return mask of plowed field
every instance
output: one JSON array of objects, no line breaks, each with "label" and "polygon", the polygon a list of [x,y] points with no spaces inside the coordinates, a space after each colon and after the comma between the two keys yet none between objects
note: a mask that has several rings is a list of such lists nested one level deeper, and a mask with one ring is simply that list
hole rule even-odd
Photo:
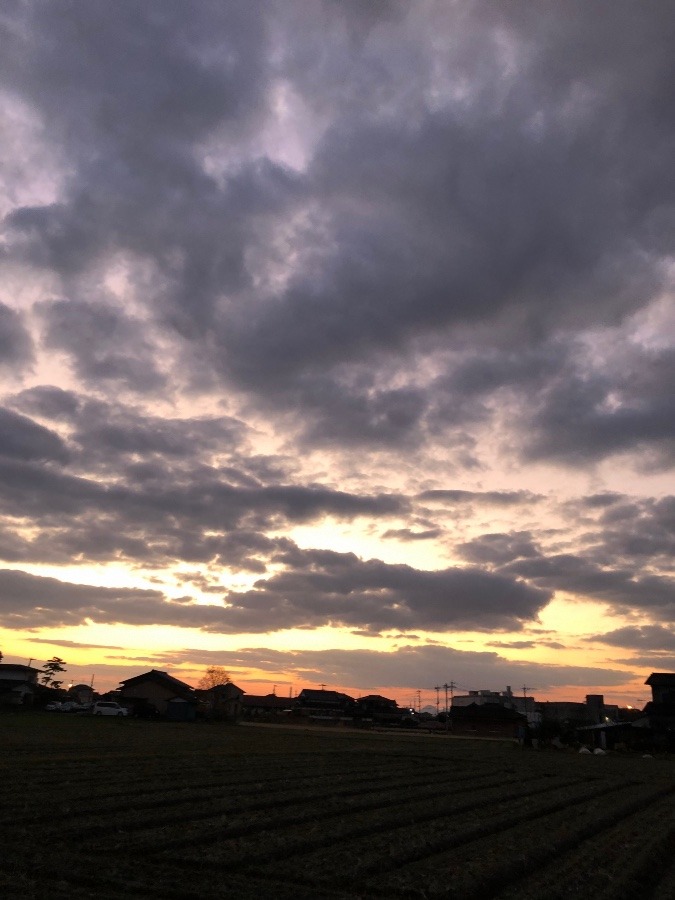
[{"label": "plowed field", "polygon": [[469,741],[423,734],[386,734],[297,728],[156,723],[43,714],[0,716],[0,896],[9,900],[101,898],[319,900],[330,898],[569,898],[675,898],[675,760],[625,756],[582,756],[565,752],[520,750],[512,743]]}]

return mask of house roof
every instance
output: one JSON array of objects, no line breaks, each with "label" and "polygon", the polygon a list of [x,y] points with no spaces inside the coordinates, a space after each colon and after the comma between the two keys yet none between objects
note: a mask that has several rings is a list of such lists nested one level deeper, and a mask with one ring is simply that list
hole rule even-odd
[{"label": "house roof", "polygon": [[242,697],[242,705],[245,707],[260,707],[270,709],[288,709],[292,702],[289,698],[280,697],[274,694],[267,695],[246,695]]},{"label": "house roof", "polygon": [[214,685],[209,688],[199,690],[199,695],[221,695],[230,698],[235,696],[239,697],[246,693],[233,682],[228,681],[226,683]]},{"label": "house roof", "polygon": [[335,703],[354,702],[353,698],[343,693],[331,690],[311,689],[303,689],[298,696],[299,700],[324,703]]},{"label": "house roof", "polygon": [[3,672],[21,672],[26,674],[39,672],[40,670],[33,667],[20,664],[0,663],[0,678]]},{"label": "house roof", "polygon": [[357,699],[357,704],[373,704],[392,705],[397,706],[396,701],[383,696],[374,694],[375,695],[367,695]]},{"label": "house roof", "polygon": [[657,672],[651,674],[645,682],[645,684],[652,686],[670,686],[675,687],[675,673],[665,673]]},{"label": "house roof", "polygon": [[120,684],[126,688],[131,687],[135,687],[145,682],[150,681],[160,684],[175,691],[178,695],[187,693],[193,694],[194,690],[190,685],[177,679],[165,672],[154,669],[146,673],[121,681]]},{"label": "house roof", "polygon": [[477,704],[474,703],[464,706],[451,707],[450,714],[451,718],[483,719],[488,720],[500,720],[506,722],[515,722],[525,720],[525,716],[515,710],[505,707],[500,704]]}]

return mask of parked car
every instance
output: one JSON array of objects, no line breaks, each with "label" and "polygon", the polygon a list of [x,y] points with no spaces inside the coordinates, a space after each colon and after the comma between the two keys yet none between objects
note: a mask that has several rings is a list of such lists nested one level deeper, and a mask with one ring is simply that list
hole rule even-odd
[{"label": "parked car", "polygon": [[99,701],[94,703],[91,710],[93,715],[122,716],[128,716],[128,710],[116,702],[112,701]]}]

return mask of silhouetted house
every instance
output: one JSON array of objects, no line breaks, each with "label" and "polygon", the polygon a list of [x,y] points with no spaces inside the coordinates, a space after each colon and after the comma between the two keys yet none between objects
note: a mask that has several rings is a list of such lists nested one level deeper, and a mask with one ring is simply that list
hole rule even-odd
[{"label": "silhouetted house", "polygon": [[276,694],[258,695],[251,695],[245,694],[241,699],[241,707],[242,717],[249,720],[268,721],[273,721],[286,717],[292,706],[294,700],[277,696]]},{"label": "silhouetted house", "polygon": [[199,690],[195,692],[199,702],[200,713],[206,718],[232,722],[238,721],[241,716],[244,691],[232,682],[216,685],[206,690]]},{"label": "silhouetted house", "polygon": [[83,684],[79,684],[71,687],[68,691],[68,698],[76,701],[81,704],[87,704],[93,702],[94,696],[94,691],[92,685]]},{"label": "silhouetted house", "polygon": [[0,706],[20,707],[32,705],[38,687],[38,680],[39,670],[29,666],[14,664],[0,664]]},{"label": "silhouetted house", "polygon": [[399,708],[396,701],[379,695],[368,695],[355,700],[354,717],[355,723],[363,725],[368,724],[384,726],[401,724],[404,717],[409,714],[409,710]]},{"label": "silhouetted house", "polygon": [[675,707],[675,673],[652,673],[645,683],[651,687],[652,693],[652,703],[667,706],[671,708]]},{"label": "silhouetted house", "polygon": [[454,735],[500,738],[512,738],[516,736],[519,729],[527,729],[527,717],[519,712],[496,703],[484,703],[456,707],[452,705],[449,716],[450,729]]},{"label": "silhouetted house", "polygon": [[652,673],[645,683],[652,688],[652,700],[648,702],[642,712],[642,716],[633,723],[633,729],[642,729],[644,733],[650,735],[653,749],[658,750],[675,750],[675,673]]},{"label": "silhouetted house", "polygon": [[302,715],[314,719],[331,719],[352,718],[355,708],[355,702],[353,698],[340,692],[323,690],[303,689],[298,695],[295,701],[295,709]]},{"label": "silhouetted house", "polygon": [[605,705],[603,695],[587,695],[585,702],[553,701],[539,702],[537,705],[544,723],[554,723],[567,724],[573,727],[577,727],[603,724],[609,718],[618,716],[618,707]]},{"label": "silhouetted house", "polygon": [[169,703],[176,700],[184,702],[187,706],[174,706],[171,714],[174,719],[180,714],[183,720],[189,720],[194,717],[197,701],[194,688],[165,672],[154,669],[146,673],[120,682],[119,697],[124,704],[133,706],[137,703],[142,708],[153,708],[163,716],[167,716],[169,712]]}]

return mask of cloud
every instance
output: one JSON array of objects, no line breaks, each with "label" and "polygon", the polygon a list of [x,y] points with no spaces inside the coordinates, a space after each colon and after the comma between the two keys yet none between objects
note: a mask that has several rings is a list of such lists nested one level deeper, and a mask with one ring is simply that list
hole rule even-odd
[{"label": "cloud", "polygon": [[505,659],[495,652],[462,651],[448,646],[406,646],[393,651],[344,650],[340,649],[279,651],[261,647],[252,647],[239,650],[210,653],[194,649],[168,654],[166,658],[174,664],[188,662],[206,665],[217,663],[230,670],[241,669],[244,673],[253,668],[269,672],[274,679],[285,677],[291,683],[343,685],[359,692],[368,692],[384,686],[408,692],[418,685],[429,694],[433,693],[431,685],[451,680],[460,685],[459,691],[488,687],[503,691],[508,684],[534,684],[539,691],[561,686],[575,688],[619,685],[626,679],[626,671],[579,666],[543,665]]},{"label": "cloud", "polygon": [[15,459],[66,463],[69,459],[70,454],[64,441],[55,433],[25,417],[5,408],[0,408],[0,456],[10,460]]},{"label": "cloud", "polygon": [[382,536],[383,538],[399,540],[405,542],[432,540],[437,538],[441,533],[439,529],[429,529],[417,531],[408,528],[402,529],[389,529],[384,532]]},{"label": "cloud", "polygon": [[455,505],[467,503],[502,506],[519,505],[525,503],[536,502],[540,497],[528,491],[470,491],[458,489],[435,489],[422,492],[418,497],[423,501],[440,501]]},{"label": "cloud", "polygon": [[19,313],[0,302],[0,365],[15,368],[22,368],[33,360],[33,343]]},{"label": "cloud", "polygon": [[534,541],[532,534],[528,532],[517,532],[510,534],[485,534],[468,542],[460,543],[456,548],[464,558],[473,563],[480,564],[502,565],[519,559],[537,557],[541,554]]},{"label": "cloud", "polygon": [[[592,2],[528,15],[524,4],[403,2],[239,3],[232,0],[131,5],[92,0],[86,4],[17,4],[0,20],[0,103],[8,125],[0,171],[0,363],[13,393],[0,397],[0,560],[26,568],[112,564],[158,579],[156,596],[70,591],[73,620],[169,622],[214,633],[333,625],[365,635],[451,630],[523,630],[551,598],[594,600],[660,625],[674,619],[675,506],[666,481],[675,459],[675,365],[672,284],[675,184],[672,162],[675,10],[667,5],[617,5],[609,19]],[[57,605],[24,610],[39,621],[69,622],[58,584],[40,583]],[[185,581],[182,601],[161,593],[177,572]],[[224,600],[209,607],[191,602],[191,593]]]},{"label": "cloud", "polygon": [[614,646],[628,648],[638,651],[651,651],[662,652],[675,651],[675,635],[672,630],[660,625],[645,625],[641,626],[626,626],[604,634],[596,634],[585,639],[590,642],[598,642]]},{"label": "cloud", "polygon": [[[254,588],[248,592],[222,591],[225,605],[198,605],[185,598],[170,601],[158,590],[138,590],[76,585],[11,569],[0,570],[0,608],[4,627],[51,627],[92,622],[186,626],[216,633],[271,632],[294,628],[318,628],[326,625],[345,626],[376,634],[389,628],[441,630],[461,625],[487,629],[518,629],[525,620],[532,619],[548,600],[550,595],[523,583],[475,570],[451,569],[439,572],[421,571],[405,565],[388,565],[378,560],[361,560],[353,554],[342,554],[331,551],[304,551],[283,540],[277,544],[273,562],[284,569],[257,581]],[[260,542],[250,541],[246,553],[270,550]],[[245,569],[249,556],[238,556],[240,566]]]},{"label": "cloud", "polygon": [[122,384],[144,392],[162,389],[166,380],[156,366],[155,353],[150,343],[143,335],[142,323],[114,308],[99,301],[96,305],[79,301],[58,300],[41,305],[41,310],[47,324],[45,339],[46,346],[68,352],[74,361],[76,373],[83,381],[99,385],[108,381]]},{"label": "cloud", "polygon": [[[80,291],[71,299],[44,303],[48,345],[68,351],[81,377],[149,393],[165,380],[154,341],[169,334],[189,378],[207,369],[254,397],[261,408],[298,414],[305,442],[410,446],[462,416],[470,423],[490,413],[466,396],[541,382],[524,452],[531,457],[584,462],[646,443],[669,453],[671,416],[658,386],[668,359],[653,360],[653,375],[624,381],[625,409],[601,410],[612,389],[599,377],[586,380],[573,368],[559,380],[563,359],[537,350],[560,329],[615,322],[657,298],[667,279],[663,270],[673,194],[667,91],[674,68],[663,38],[672,24],[671,13],[618,11],[610,42],[592,14],[578,11],[572,29],[562,13],[550,11],[535,28],[515,10],[494,11],[478,1],[459,13],[435,11],[428,5],[367,17],[353,5],[304,16],[303,45],[292,39],[300,8],[292,2],[279,9],[206,3],[190,15],[171,2],[159,18],[146,8],[115,12],[96,2],[73,15],[44,7],[18,8],[4,23],[13,36],[2,72],[16,100],[32,107],[50,134],[56,164],[71,167],[56,202],[15,207],[6,218],[9,258],[51,270]],[[131,264],[130,292],[145,311],[141,333],[134,318],[100,297],[81,299],[96,271],[113,259]],[[477,354],[463,359],[443,377],[416,378],[420,356],[437,342],[459,349],[458,334],[469,327]],[[295,123],[304,161],[292,170],[263,136],[280,128],[280,96],[299,105]],[[375,375],[396,364],[400,384],[388,386]],[[447,38],[429,50],[428,30]],[[326,51],[326,21],[335,39]]]},{"label": "cloud", "polygon": [[227,597],[231,619],[241,631],[257,630],[263,620],[268,628],[313,627],[320,625],[336,625],[368,630],[375,634],[387,629],[421,629],[441,631],[457,627],[487,629],[519,629],[524,621],[533,619],[551,597],[546,591],[534,588],[524,582],[486,573],[478,569],[453,568],[437,571],[421,571],[407,565],[391,565],[375,559],[363,560],[353,554],[328,551],[302,551],[298,549],[279,556],[278,561],[285,563],[286,569],[256,583],[254,589],[243,593],[231,592]]},{"label": "cloud", "polygon": [[524,578],[543,588],[567,592],[578,597],[598,600],[613,604],[619,609],[627,610],[636,608],[651,611],[670,622],[675,615],[675,579],[668,576],[643,575],[637,578],[632,570],[618,567],[612,570],[608,570],[592,561],[573,554],[552,554],[547,556],[517,561],[503,566],[498,570],[503,574]]}]

